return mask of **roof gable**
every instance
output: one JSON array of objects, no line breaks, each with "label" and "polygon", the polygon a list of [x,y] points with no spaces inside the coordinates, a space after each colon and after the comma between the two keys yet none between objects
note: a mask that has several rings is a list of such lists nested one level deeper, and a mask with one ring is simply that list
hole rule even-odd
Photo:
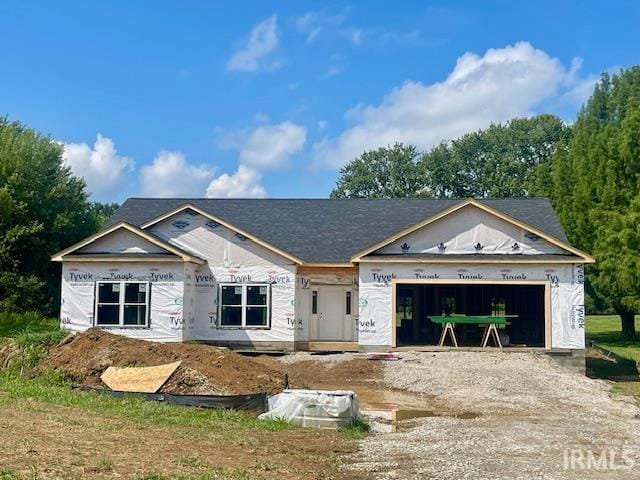
[{"label": "roof gable", "polygon": [[434,221],[411,232],[374,251],[370,255],[415,254],[439,254],[444,255],[481,254],[485,255],[494,254],[537,255],[543,254],[570,255],[568,251],[532,233],[472,204],[466,205]]},{"label": "roof gable", "polygon": [[101,237],[76,250],[74,253],[80,254],[133,253],[162,253],[164,254],[171,253],[163,247],[146,239],[135,233],[125,228],[119,228],[106,235]]},{"label": "roof gable", "polygon": [[[294,263],[299,264],[304,262],[286,251],[264,241],[250,232],[240,228],[221,218],[211,214],[189,203],[186,203],[166,213],[144,223],[141,228],[159,232],[160,225],[164,224],[163,235],[169,242],[169,239],[175,240],[176,235],[170,233],[179,234],[190,227],[190,223],[194,223],[194,226],[207,226],[209,230],[214,230],[210,226],[211,224],[220,225],[236,234],[236,238],[241,238],[248,239],[273,253],[285,258]],[[209,222],[194,221],[196,217],[203,217]]]},{"label": "roof gable", "polygon": [[[119,255],[124,259],[132,259],[136,256],[150,255],[155,257],[159,254],[171,255],[179,258],[183,261],[203,264],[203,260],[140,229],[125,222],[119,222],[59,252],[52,256],[52,261],[62,261],[77,258],[85,258],[90,257],[97,260],[101,255],[112,260]],[[153,251],[146,251],[145,246],[153,246]],[[135,238],[139,239],[136,246]],[[117,251],[107,251],[111,249]]]},{"label": "roof gable", "polygon": [[302,263],[289,255],[280,253],[270,246],[257,242],[235,229],[226,226],[222,223],[190,207],[184,207],[169,216],[145,225],[145,229],[155,236],[180,247],[214,263],[228,265],[261,265],[265,263],[278,265]]},{"label": "roof gable", "polygon": [[[550,235],[517,219],[512,218],[505,214],[474,199],[468,199],[455,205],[402,231],[398,232],[363,250],[354,255],[351,260],[355,262],[370,254],[397,254],[397,245],[403,253],[408,253],[411,246],[407,239],[418,240],[418,253],[430,254],[439,253],[446,255],[450,245],[455,247],[448,252],[452,254],[520,254],[524,253],[537,254],[575,255],[579,259],[591,263],[595,260],[589,255]],[[533,242],[537,242],[541,238],[546,241],[544,248],[531,247]],[[445,238],[438,241],[438,236]],[[458,240],[463,245],[457,245]],[[521,243],[525,249],[521,250]],[[491,248],[485,250],[486,245]],[[442,251],[441,246],[445,247]]]}]

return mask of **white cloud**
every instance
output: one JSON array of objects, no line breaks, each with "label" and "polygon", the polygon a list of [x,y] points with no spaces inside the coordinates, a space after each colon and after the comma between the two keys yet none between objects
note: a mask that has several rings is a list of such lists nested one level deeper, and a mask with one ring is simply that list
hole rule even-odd
[{"label": "white cloud", "polygon": [[223,174],[212,181],[209,185],[206,192],[207,197],[212,198],[262,198],[266,197],[266,191],[260,184],[262,176],[258,171],[240,164],[237,170],[234,174]]},{"label": "white cloud", "polygon": [[298,31],[306,35],[306,39],[307,43],[311,43],[315,41],[322,32],[333,31],[342,24],[343,24],[347,17],[346,10],[340,13],[335,15],[326,14],[328,13],[321,11],[309,11],[295,19],[295,24]]},{"label": "white cloud", "polygon": [[207,190],[207,197],[233,198],[244,197],[263,198],[268,194],[261,184],[263,171],[280,168],[287,164],[291,157],[302,150],[306,141],[306,128],[288,121],[279,124],[261,125],[250,131],[244,130],[218,131],[216,142],[220,148],[230,148],[239,150],[238,161],[239,165],[235,173],[231,174],[225,173],[214,179],[210,184]]},{"label": "white cloud", "polygon": [[275,51],[279,44],[278,30],[277,25],[277,14],[273,15],[254,26],[249,35],[246,44],[235,52],[229,60],[226,67],[230,71],[238,71],[255,72],[262,69],[270,70],[278,68],[281,64],[276,60],[270,58],[271,54]]},{"label": "white cloud", "polygon": [[347,112],[345,116],[353,125],[335,138],[326,138],[313,145],[315,164],[338,168],[367,150],[399,142],[411,143],[422,149],[427,149],[443,140],[456,138],[465,133],[488,126],[492,122],[501,122],[515,117],[532,115],[535,107],[545,100],[561,94],[579,84],[578,74],[579,62],[574,62],[571,68],[567,68],[557,59],[525,42],[521,42],[514,45],[488,50],[482,56],[468,52],[459,58],[453,70],[444,81],[426,85],[420,82],[408,81],[387,94],[379,105],[358,105]]},{"label": "white cloud", "polygon": [[94,200],[104,199],[108,200],[113,198],[114,191],[124,179],[126,173],[132,171],[134,167],[134,162],[131,158],[118,155],[113,140],[98,133],[93,148],[85,143],[71,143],[63,144],[63,163],[71,168],[74,175],[82,177],[86,181],[89,192]]},{"label": "white cloud", "polygon": [[306,140],[306,129],[289,121],[285,121],[279,124],[259,126],[251,132],[246,142],[240,151],[239,158],[240,164],[248,166],[259,170],[277,168],[283,166],[291,157],[302,149]]},{"label": "white cloud", "polygon": [[143,196],[160,197],[199,197],[204,193],[213,176],[213,171],[205,166],[197,166],[187,163],[184,154],[177,152],[162,151],[156,156],[151,164],[142,167],[140,175],[141,191]]}]

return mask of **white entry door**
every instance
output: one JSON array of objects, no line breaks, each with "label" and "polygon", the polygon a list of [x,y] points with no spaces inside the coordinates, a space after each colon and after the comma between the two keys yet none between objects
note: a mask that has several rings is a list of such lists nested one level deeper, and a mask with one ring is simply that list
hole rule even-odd
[{"label": "white entry door", "polygon": [[318,289],[318,305],[317,326],[318,340],[325,341],[351,341],[353,337],[350,319],[352,315],[347,315],[346,309],[347,289],[341,286],[320,286]]}]

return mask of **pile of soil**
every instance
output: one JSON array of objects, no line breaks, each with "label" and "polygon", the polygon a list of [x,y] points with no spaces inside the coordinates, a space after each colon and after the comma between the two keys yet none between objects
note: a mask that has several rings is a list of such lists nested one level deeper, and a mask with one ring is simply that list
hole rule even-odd
[{"label": "pile of soil", "polygon": [[72,381],[85,386],[104,387],[100,379],[101,374],[110,366],[126,367],[139,366],[154,366],[182,360],[181,364],[161,389],[160,392],[179,394],[234,395],[263,392],[274,393],[280,391],[283,385],[283,377],[279,370],[226,349],[207,345],[178,343],[159,343],[133,339],[117,335],[98,329],[90,329],[85,332],[74,335],[49,351],[47,356],[37,367],[38,371],[53,369],[62,373]]},{"label": "pile of soil", "polygon": [[333,390],[343,390],[347,389],[358,390],[358,387],[367,387],[379,383],[383,362],[369,360],[365,357],[357,354],[333,354],[327,355],[299,352],[280,357],[274,357],[266,356],[256,357],[256,361],[287,374],[289,382],[291,388]]}]

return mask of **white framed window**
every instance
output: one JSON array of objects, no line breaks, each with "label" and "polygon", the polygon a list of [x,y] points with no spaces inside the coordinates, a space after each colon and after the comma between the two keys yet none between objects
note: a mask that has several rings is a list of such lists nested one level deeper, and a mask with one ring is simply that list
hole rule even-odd
[{"label": "white framed window", "polygon": [[96,302],[95,325],[101,327],[112,327],[137,328],[149,326],[149,282],[131,281],[97,281],[96,286]]},{"label": "white framed window", "polygon": [[268,284],[220,284],[219,289],[219,297],[220,301],[219,310],[219,326],[223,328],[270,328],[270,300],[271,286]]}]

